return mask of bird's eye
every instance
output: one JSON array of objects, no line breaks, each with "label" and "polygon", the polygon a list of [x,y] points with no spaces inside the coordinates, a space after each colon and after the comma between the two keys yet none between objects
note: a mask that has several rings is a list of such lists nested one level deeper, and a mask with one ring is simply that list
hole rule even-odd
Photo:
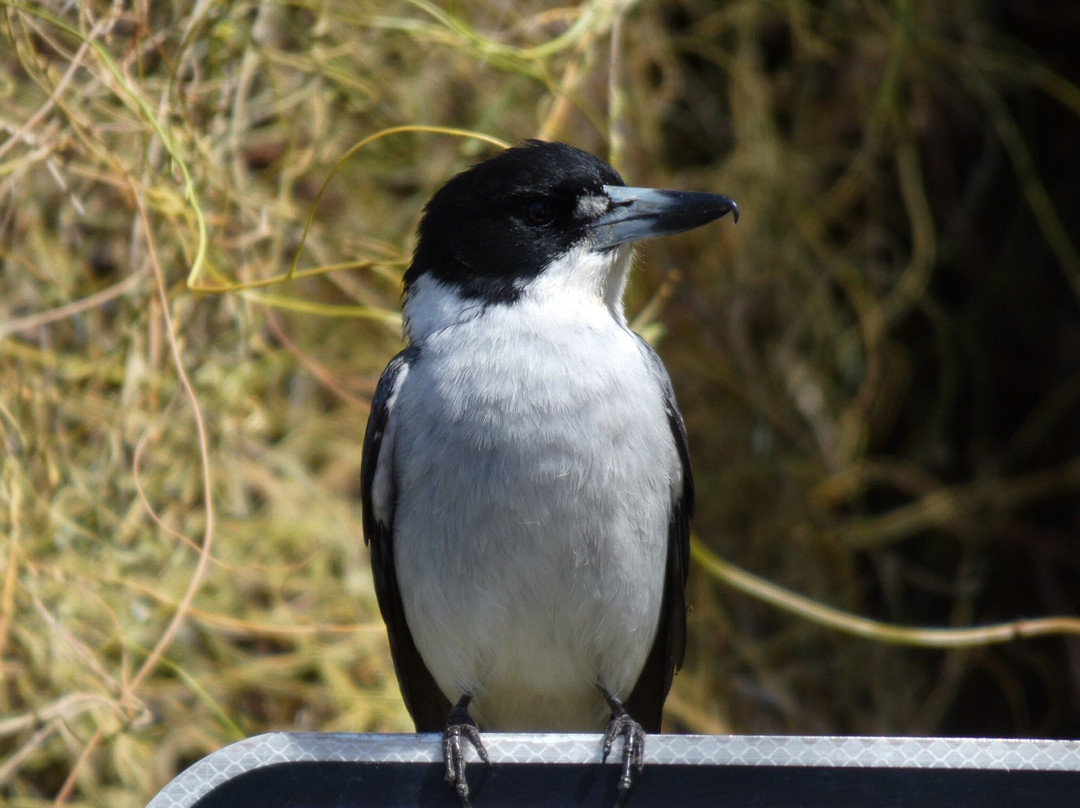
[{"label": "bird's eye", "polygon": [[530,224],[540,226],[550,224],[556,217],[556,209],[554,204],[549,200],[541,198],[534,198],[525,203],[522,211],[524,220]]}]

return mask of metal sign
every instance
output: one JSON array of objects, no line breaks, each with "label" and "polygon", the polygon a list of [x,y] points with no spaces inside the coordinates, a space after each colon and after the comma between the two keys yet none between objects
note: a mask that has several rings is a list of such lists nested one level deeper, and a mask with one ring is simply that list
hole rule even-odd
[{"label": "metal sign", "polygon": [[[705,736],[651,735],[647,738],[645,771],[628,799],[628,808],[670,807],[845,808],[928,806],[953,808],[1080,807],[1080,741],[874,737]],[[258,735],[216,751],[174,778],[146,808],[360,808],[364,806],[460,806],[443,779],[440,735],[292,733]],[[602,766],[600,735],[483,733],[491,764],[488,768],[471,753],[468,774],[474,806],[615,806],[620,745]]]}]

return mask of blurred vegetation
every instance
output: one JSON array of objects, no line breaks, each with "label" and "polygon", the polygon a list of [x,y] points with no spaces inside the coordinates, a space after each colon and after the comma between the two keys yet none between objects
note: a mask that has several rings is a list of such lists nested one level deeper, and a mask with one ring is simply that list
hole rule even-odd
[{"label": "blurred vegetation", "polygon": [[[301,271],[353,262],[355,267],[239,290],[288,271],[322,183],[353,144],[386,128],[417,124],[464,127],[506,140],[558,138],[611,158],[632,184],[724,192],[739,200],[743,218],[644,246],[628,307],[667,360],[687,420],[699,491],[698,535],[718,555],[820,602],[898,625],[961,626],[1080,611],[1080,260],[1077,243],[1080,203],[1080,9],[1069,1],[798,0],[544,3],[322,2],[0,2],[0,800],[9,806],[78,805],[141,806],[182,767],[234,739],[268,730],[407,731],[361,542],[357,471],[368,400],[382,366],[398,347],[399,284],[422,203],[449,175],[492,150],[478,140],[409,131],[378,139],[351,155],[331,178],[300,252]],[[836,633],[737,593],[694,567],[689,659],[669,699],[668,729],[680,732],[911,733],[1080,736],[1080,643],[1060,637],[949,651],[902,648]]]}]

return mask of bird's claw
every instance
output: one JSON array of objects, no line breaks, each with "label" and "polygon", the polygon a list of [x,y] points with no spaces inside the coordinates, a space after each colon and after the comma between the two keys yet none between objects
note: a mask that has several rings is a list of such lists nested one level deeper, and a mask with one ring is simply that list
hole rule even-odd
[{"label": "bird's claw", "polygon": [[620,700],[601,684],[598,686],[612,711],[612,717],[605,731],[603,740],[602,761],[605,763],[617,738],[623,737],[622,769],[618,783],[618,797],[615,808],[621,808],[628,797],[637,777],[643,776],[644,767],[645,729],[630,716]]},{"label": "bird's claw", "polygon": [[616,739],[623,737],[622,769],[618,784],[619,797],[616,806],[622,806],[634,784],[635,776],[639,777],[643,774],[644,764],[645,730],[628,714],[624,712],[612,716],[604,735],[602,760],[606,761]]},{"label": "bird's claw", "polygon": [[467,708],[468,701],[463,699],[450,713],[442,738],[442,750],[445,767],[445,780],[455,791],[463,808],[471,808],[469,797],[470,793],[465,774],[466,768],[465,756],[462,745],[462,738],[466,739],[474,748],[483,762],[490,765],[487,752],[482,742],[477,725],[468,713]]}]

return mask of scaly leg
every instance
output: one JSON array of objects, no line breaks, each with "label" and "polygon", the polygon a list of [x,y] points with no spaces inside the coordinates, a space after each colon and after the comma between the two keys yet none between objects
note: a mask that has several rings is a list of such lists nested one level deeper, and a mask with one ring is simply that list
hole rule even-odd
[{"label": "scaly leg", "polygon": [[455,791],[464,808],[471,808],[469,797],[469,790],[465,774],[466,765],[462,745],[463,736],[475,748],[479,756],[485,763],[490,764],[486,750],[481,740],[477,725],[468,712],[468,706],[472,697],[466,693],[450,711],[443,734],[442,747],[445,769],[445,780]]},{"label": "scaly leg", "polygon": [[644,750],[646,733],[640,724],[629,715],[621,701],[602,685],[598,685],[613,714],[604,735],[603,750],[603,760],[606,761],[616,738],[622,736],[624,743],[622,762],[622,770],[618,786],[619,795],[615,808],[621,808],[625,803],[634,784],[635,774],[638,778],[643,774],[644,764]]}]

